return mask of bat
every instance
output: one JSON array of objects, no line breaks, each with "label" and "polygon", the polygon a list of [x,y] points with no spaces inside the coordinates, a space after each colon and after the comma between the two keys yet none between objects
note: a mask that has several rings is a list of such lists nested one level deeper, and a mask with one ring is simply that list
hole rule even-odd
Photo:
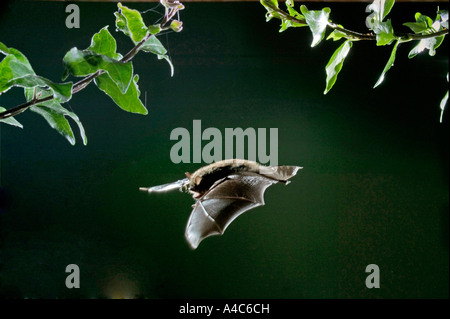
[{"label": "bat", "polygon": [[238,216],[247,211],[258,206],[264,205],[264,193],[267,187],[280,182],[286,184],[290,183],[289,179],[296,175],[297,171],[303,167],[295,166],[265,166],[252,161],[237,159],[230,159],[221,161],[202,167],[193,173],[185,173],[186,178],[167,184],[150,187],[140,187],[139,189],[148,193],[164,192],[176,189],[189,192],[196,201],[187,223],[185,234],[186,239],[191,249],[196,249],[202,240],[210,236],[223,234],[226,229]]}]

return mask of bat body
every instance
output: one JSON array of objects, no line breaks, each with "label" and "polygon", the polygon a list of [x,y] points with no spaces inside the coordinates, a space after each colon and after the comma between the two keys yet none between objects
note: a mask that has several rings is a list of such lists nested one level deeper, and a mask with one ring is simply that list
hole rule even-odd
[{"label": "bat body", "polygon": [[280,182],[288,185],[290,178],[294,176],[301,167],[295,166],[264,166],[252,161],[234,159],[221,161],[205,166],[192,173],[186,173],[186,178],[173,183],[147,188],[139,188],[143,191],[150,192],[161,192],[177,188],[188,190],[196,201],[186,226],[185,236],[191,248],[195,250],[203,239],[210,236],[223,234],[226,228],[241,214],[253,208],[264,204],[264,192],[268,186]]}]

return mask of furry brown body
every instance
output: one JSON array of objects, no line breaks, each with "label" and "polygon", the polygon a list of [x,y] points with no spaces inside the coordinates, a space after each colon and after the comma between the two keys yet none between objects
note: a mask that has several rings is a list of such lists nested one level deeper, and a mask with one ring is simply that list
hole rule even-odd
[{"label": "furry brown body", "polygon": [[193,173],[185,173],[187,178],[189,179],[189,190],[195,199],[200,197],[211,188],[214,183],[233,174],[244,175],[260,175],[278,182],[287,183],[287,179],[300,168],[296,166],[265,166],[253,161],[238,159],[226,159],[228,160],[219,161],[203,167],[197,170]]}]

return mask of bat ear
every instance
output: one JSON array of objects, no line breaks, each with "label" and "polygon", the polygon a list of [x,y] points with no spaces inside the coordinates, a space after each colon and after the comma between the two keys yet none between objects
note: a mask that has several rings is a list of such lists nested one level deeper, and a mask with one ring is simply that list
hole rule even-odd
[{"label": "bat ear", "polygon": [[199,185],[202,179],[202,177],[201,176],[197,176],[195,180],[195,184],[198,185]]},{"label": "bat ear", "polygon": [[189,179],[191,178],[191,173],[187,172],[185,172],[185,176]]}]

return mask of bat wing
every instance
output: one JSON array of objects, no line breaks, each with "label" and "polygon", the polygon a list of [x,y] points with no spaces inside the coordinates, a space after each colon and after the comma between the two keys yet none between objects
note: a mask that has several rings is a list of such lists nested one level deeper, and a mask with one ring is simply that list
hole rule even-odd
[{"label": "bat wing", "polygon": [[201,241],[205,238],[214,235],[221,235],[233,220],[243,213],[253,208],[264,204],[264,191],[271,185],[278,181],[258,174],[240,174],[238,175],[231,175],[216,182],[195,204],[187,224],[185,232],[185,236],[191,248],[196,249]]}]

